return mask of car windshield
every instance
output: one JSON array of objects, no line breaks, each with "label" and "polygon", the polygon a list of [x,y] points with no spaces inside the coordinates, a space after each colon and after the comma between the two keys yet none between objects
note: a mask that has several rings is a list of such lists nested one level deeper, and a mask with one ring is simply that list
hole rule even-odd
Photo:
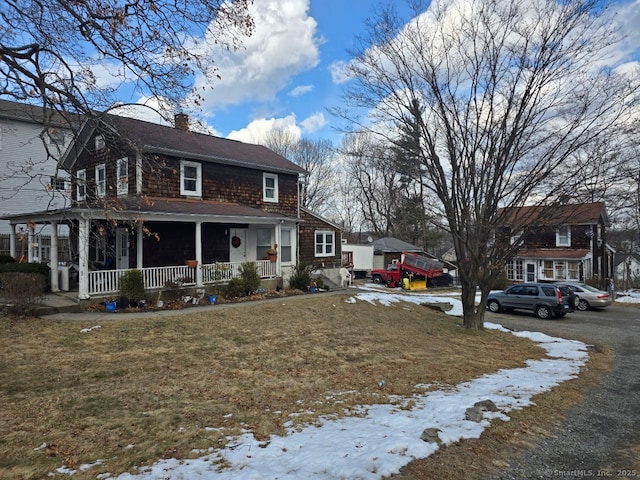
[{"label": "car windshield", "polygon": [[586,284],[581,284],[577,285],[574,285],[587,291],[595,293],[600,291],[600,290],[596,288]]}]

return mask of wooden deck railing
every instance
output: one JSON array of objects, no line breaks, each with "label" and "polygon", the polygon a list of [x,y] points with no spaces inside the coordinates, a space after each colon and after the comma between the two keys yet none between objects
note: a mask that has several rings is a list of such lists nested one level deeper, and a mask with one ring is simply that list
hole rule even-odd
[{"label": "wooden deck railing", "polygon": [[[175,286],[204,286],[219,283],[224,283],[240,275],[240,268],[243,262],[220,262],[202,265],[202,285],[197,285],[197,268],[185,266],[147,267],[141,269],[146,290],[155,290]],[[119,278],[127,269],[119,269],[117,270],[105,270],[89,271],[89,295],[95,296],[115,294],[119,292]],[[258,270],[261,278],[272,278],[276,276],[276,263],[266,260],[260,260],[255,262],[258,266]]]}]

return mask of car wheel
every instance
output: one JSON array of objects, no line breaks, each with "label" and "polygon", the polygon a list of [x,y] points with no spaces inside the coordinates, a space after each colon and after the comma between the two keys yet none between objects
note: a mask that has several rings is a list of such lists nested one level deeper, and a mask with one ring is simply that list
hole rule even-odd
[{"label": "car wheel", "polygon": [[382,283],[382,279],[381,276],[378,275],[374,275],[372,278],[373,283],[377,284],[381,284]]},{"label": "car wheel", "polygon": [[540,305],[536,310],[536,315],[541,319],[547,319],[551,317],[551,312],[550,308],[544,305]]},{"label": "car wheel", "polygon": [[581,311],[584,311],[589,310],[590,306],[588,302],[586,300],[578,298],[576,304],[576,308]]},{"label": "car wheel", "polygon": [[497,313],[501,311],[501,308],[499,302],[495,300],[489,300],[487,304],[488,309],[492,312],[495,313]]}]

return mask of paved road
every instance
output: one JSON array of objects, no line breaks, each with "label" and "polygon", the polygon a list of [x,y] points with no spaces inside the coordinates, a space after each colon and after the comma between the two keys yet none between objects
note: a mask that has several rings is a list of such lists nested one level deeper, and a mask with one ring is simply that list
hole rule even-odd
[{"label": "paved road", "polygon": [[636,447],[634,455],[638,455],[640,443],[640,309],[615,305],[599,311],[575,312],[562,319],[542,321],[529,314],[494,314],[487,312],[485,321],[498,323],[515,330],[533,330],[567,338],[575,338],[595,344],[607,343],[613,347],[616,356],[613,369],[604,379],[602,383],[590,392],[584,402],[570,411],[564,424],[555,431],[553,436],[539,440],[535,446],[510,462],[511,468],[486,478],[487,480],[569,478],[640,478],[640,470],[633,471],[640,463],[640,459],[634,457],[629,448]]}]

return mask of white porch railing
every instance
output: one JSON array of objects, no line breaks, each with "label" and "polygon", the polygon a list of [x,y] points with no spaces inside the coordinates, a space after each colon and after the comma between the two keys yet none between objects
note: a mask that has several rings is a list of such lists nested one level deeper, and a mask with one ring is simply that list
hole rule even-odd
[{"label": "white porch railing", "polygon": [[[146,290],[160,289],[171,286],[197,286],[196,280],[197,268],[183,266],[147,267],[141,269]],[[89,271],[89,295],[95,296],[115,294],[119,292],[119,278],[128,269],[119,269],[117,270],[107,270]],[[211,264],[203,264],[201,268],[203,277],[202,285],[227,282],[233,278],[240,276],[240,268],[243,262],[223,262]],[[266,260],[260,260],[255,262],[258,266],[258,271],[261,278],[272,278],[276,276],[276,263]]]}]

